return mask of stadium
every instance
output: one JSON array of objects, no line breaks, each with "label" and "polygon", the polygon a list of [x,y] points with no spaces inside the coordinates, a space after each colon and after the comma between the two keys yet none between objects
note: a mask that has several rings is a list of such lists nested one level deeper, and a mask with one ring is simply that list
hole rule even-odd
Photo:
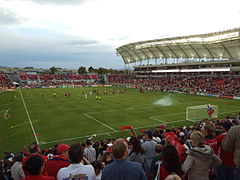
[{"label": "stadium", "polygon": [[[129,140],[132,132],[142,140],[145,133],[150,131],[157,143],[164,145],[164,138],[166,133],[173,132],[182,144],[189,138],[189,133],[195,130],[200,130],[204,123],[213,123],[216,136],[222,133],[224,123],[228,122],[239,127],[240,107],[240,28],[210,33],[150,40],[130,43],[116,48],[116,54],[122,58],[125,67],[124,71],[97,70],[80,73],[76,70],[68,69],[37,69],[32,67],[22,68],[16,68],[0,67],[0,118],[1,122],[0,141],[0,151],[5,157],[6,161],[13,157],[13,153],[23,151],[24,146],[28,147],[33,141],[42,147],[42,153],[46,156],[54,152],[58,144],[71,144],[75,142],[85,142],[85,140],[90,139],[99,153],[107,150],[108,144],[112,144],[119,137]],[[133,70],[129,70],[129,65],[133,65]]]}]

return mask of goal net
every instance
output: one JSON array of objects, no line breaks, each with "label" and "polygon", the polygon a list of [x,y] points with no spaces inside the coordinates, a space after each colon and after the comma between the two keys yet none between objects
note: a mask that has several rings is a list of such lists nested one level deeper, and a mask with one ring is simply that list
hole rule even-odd
[{"label": "goal net", "polygon": [[[191,106],[187,107],[186,110],[186,120],[194,121],[198,121],[206,118],[217,117],[218,115],[218,105],[214,105],[206,104],[205,105]],[[209,111],[209,106],[211,109],[211,114]],[[211,115],[211,116],[209,115],[210,113]]]}]

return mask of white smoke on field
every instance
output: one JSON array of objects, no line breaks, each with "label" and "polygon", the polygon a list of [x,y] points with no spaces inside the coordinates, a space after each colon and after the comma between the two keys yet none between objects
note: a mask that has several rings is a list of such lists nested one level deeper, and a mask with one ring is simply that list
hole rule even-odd
[{"label": "white smoke on field", "polygon": [[153,103],[154,105],[167,106],[171,106],[174,102],[174,100],[169,96],[165,96],[161,98],[162,99],[157,100]]}]

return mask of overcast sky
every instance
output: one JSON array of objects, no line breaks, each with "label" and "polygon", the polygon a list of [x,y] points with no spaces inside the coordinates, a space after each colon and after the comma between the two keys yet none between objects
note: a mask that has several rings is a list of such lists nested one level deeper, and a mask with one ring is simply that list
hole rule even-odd
[{"label": "overcast sky", "polygon": [[31,66],[41,68],[48,68],[52,66],[67,68],[77,68],[80,66],[104,67],[109,68],[120,69],[124,67],[123,60],[116,56],[116,48],[122,45],[133,42],[161,38],[212,32],[240,27],[240,0],[0,0],[0,66],[19,67]]}]

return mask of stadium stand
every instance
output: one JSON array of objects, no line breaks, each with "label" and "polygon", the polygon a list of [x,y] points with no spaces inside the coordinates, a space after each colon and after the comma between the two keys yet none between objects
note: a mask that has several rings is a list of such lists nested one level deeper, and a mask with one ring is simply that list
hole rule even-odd
[{"label": "stadium stand", "polygon": [[10,87],[11,83],[11,80],[7,77],[8,76],[3,73],[0,73],[0,89],[6,87]]}]

